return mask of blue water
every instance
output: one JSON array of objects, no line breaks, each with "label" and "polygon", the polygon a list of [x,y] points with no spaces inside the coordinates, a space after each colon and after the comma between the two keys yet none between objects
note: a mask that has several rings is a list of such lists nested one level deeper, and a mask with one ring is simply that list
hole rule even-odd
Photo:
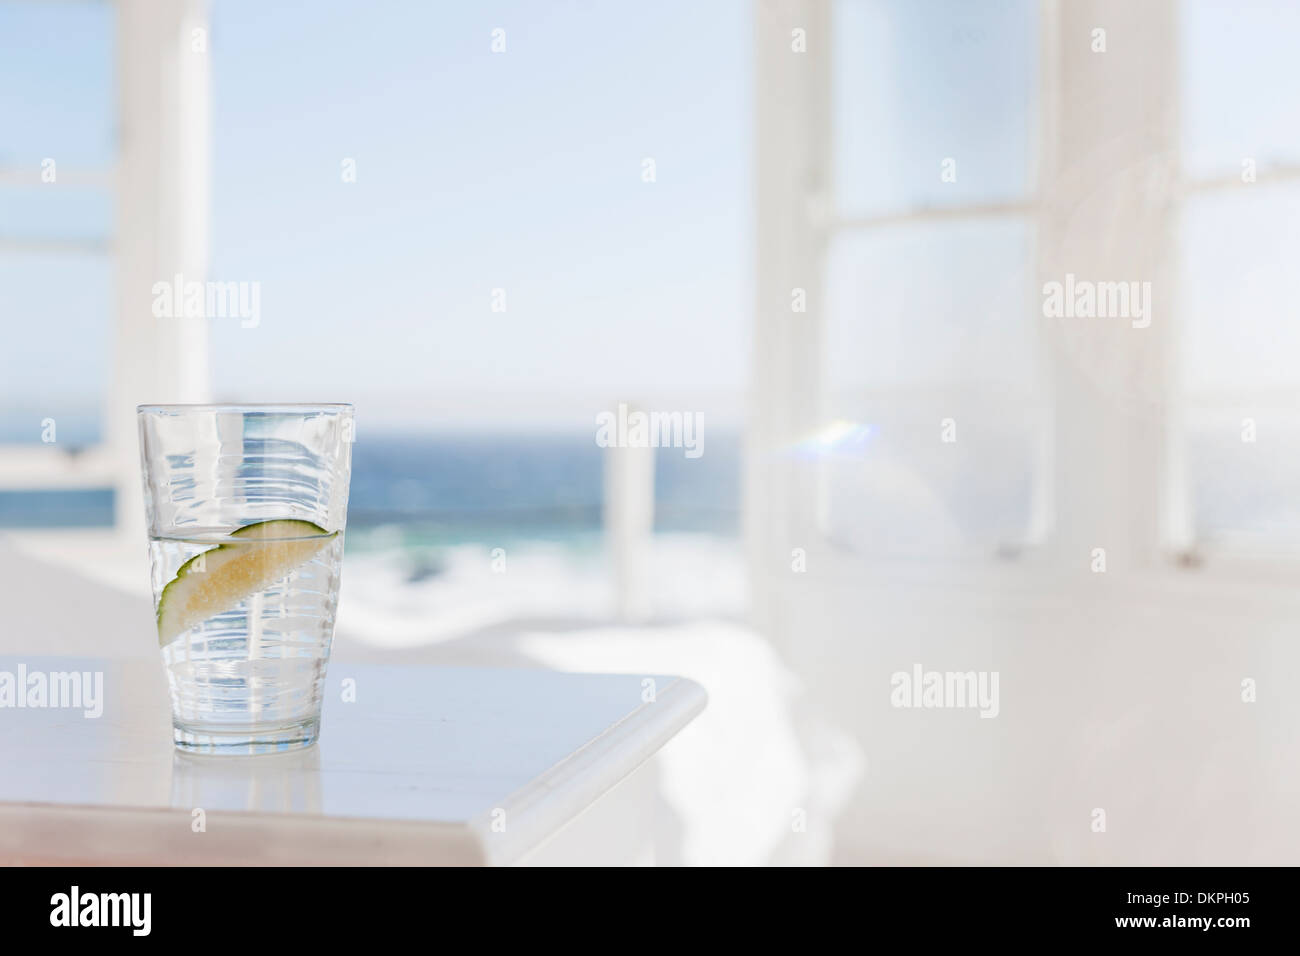
[{"label": "blue water", "polygon": [[105,489],[69,490],[0,491],[0,528],[83,527],[106,527],[112,524],[113,491]]},{"label": "blue water", "polygon": [[[367,547],[367,534],[383,527],[374,544],[417,547],[476,542],[506,543],[523,540],[556,540],[571,544],[598,543],[601,524],[603,453],[590,434],[499,433],[475,435],[386,434],[367,432],[355,444],[348,528],[362,533],[348,540],[351,546]],[[1271,424],[1268,443],[1242,444],[1235,425],[1196,430],[1189,436],[1188,457],[1198,534],[1208,540],[1228,531],[1267,535],[1300,549],[1300,446],[1300,428]],[[736,535],[739,527],[740,475],[740,434],[711,428],[701,458],[687,459],[681,449],[656,449],[656,531]],[[1028,460],[1007,451],[997,469],[986,465],[958,470],[933,488],[940,499],[950,504],[965,531],[978,538],[1023,526],[1028,497]],[[0,492],[0,528],[106,527],[112,523],[112,491],[90,490]],[[59,447],[70,450],[97,442],[100,434],[94,417],[59,416]],[[39,441],[39,417],[0,415],[0,443]],[[920,474],[943,477],[943,470],[928,467],[924,454],[905,456]],[[849,517],[868,505],[848,500]],[[881,501],[885,513],[898,509]]]},{"label": "blue water", "polygon": [[[591,435],[498,433],[480,435],[370,434],[354,445],[348,528],[364,530],[388,525],[400,526],[408,543],[451,543],[476,540],[567,539],[598,531],[601,525],[603,452]],[[656,449],[656,530],[735,534],[738,528],[740,435],[711,429],[703,456],[687,460],[681,448]],[[111,524],[113,492],[106,490],[0,492],[0,527],[105,526]],[[90,443],[97,437],[90,429],[76,431],[78,443]],[[61,419],[60,446],[67,444]]]},{"label": "blue water", "polygon": [[[357,442],[354,451],[349,523],[353,528],[398,523],[457,538],[485,528],[495,534],[546,538],[600,529],[604,452],[590,435],[499,434],[444,437],[388,435]],[[739,435],[710,432],[704,456],[688,460],[681,449],[656,449],[656,529],[663,531],[705,531],[730,535],[737,531],[739,492]]]}]

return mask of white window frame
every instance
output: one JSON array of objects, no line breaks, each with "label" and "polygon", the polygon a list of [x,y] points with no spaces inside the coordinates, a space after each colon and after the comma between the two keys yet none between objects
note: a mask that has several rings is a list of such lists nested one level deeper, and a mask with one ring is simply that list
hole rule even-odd
[{"label": "white window frame", "polygon": [[[757,237],[756,305],[745,477],[745,535],[755,623],[780,644],[793,639],[803,602],[789,600],[800,579],[791,573],[792,552],[818,546],[819,487],[808,473],[778,453],[824,426],[821,389],[825,321],[822,311],[826,247],[837,231],[1014,217],[1035,223],[1035,286],[1026,290],[1029,309],[1040,309],[1042,283],[1070,271],[1104,280],[1152,280],[1159,311],[1141,340],[1114,326],[1082,331],[1088,342],[1123,353],[1154,399],[1137,410],[1103,402],[1058,329],[1046,318],[1040,324],[1049,417],[1034,497],[1029,567],[1051,573],[1086,566],[1093,547],[1106,547],[1108,569],[1146,571],[1179,565],[1196,545],[1184,458],[1186,396],[1177,365],[1178,215],[1183,198],[1239,184],[1236,177],[1184,180],[1179,157],[1178,0],[1117,4],[1103,0],[1044,0],[1040,8],[1038,195],[1024,201],[906,209],[877,217],[834,218],[830,114],[832,0],[772,4],[755,0]],[[1094,238],[1071,224],[1074,216],[1108,202],[1115,217]],[[1300,179],[1300,166],[1258,170],[1260,185]],[[808,288],[808,313],[792,314],[789,305],[792,287]],[[1091,50],[1092,31],[1101,26],[1109,33],[1106,53]],[[806,31],[806,53],[793,53],[790,40],[794,29]],[[867,570],[845,560],[842,581]]]}]

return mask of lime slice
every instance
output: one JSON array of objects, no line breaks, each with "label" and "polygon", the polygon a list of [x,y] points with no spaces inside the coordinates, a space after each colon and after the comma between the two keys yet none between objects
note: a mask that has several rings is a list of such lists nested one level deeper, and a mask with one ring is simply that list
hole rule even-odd
[{"label": "lime slice", "polygon": [[250,524],[230,533],[237,543],[223,544],[195,556],[184,563],[161,593],[156,612],[160,647],[206,620],[237,605],[245,598],[268,587],[311,559],[337,537],[337,533],[327,533],[313,522],[284,519]]}]

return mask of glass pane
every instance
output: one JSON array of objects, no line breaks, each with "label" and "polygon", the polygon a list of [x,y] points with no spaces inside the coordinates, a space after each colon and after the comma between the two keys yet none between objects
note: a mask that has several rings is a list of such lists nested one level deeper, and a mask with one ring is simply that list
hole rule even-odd
[{"label": "glass pane", "polygon": [[1184,343],[1184,367],[1187,387],[1194,393],[1300,387],[1300,322],[1292,286],[1300,256],[1300,186],[1244,185],[1238,190],[1195,198],[1186,204],[1182,226]]},{"label": "glass pane", "polygon": [[1036,458],[1044,417],[1037,396],[1036,330],[1031,305],[1032,228],[1025,222],[980,221],[957,225],[921,226],[848,234],[836,241],[829,262],[827,356],[829,402],[827,432],[812,438],[809,457],[821,471],[827,536],[848,548],[869,555],[990,555],[1016,548],[1027,536],[1031,522]]},{"label": "glass pane", "polygon": [[1281,405],[1264,397],[1257,401],[1211,408],[1192,406],[1187,423],[1187,465],[1193,504],[1193,521],[1198,541],[1211,549],[1250,555],[1300,555],[1300,470],[1300,415],[1295,404]]},{"label": "glass pane", "polygon": [[832,390],[881,388],[979,386],[998,392],[1024,392],[1031,388],[1036,376],[1035,329],[1031,313],[1032,228],[1022,220],[973,222],[845,232],[832,244],[827,266],[828,370]]},{"label": "glass pane", "polygon": [[834,155],[838,210],[845,217],[923,206],[950,205],[1022,198],[1032,193],[1037,80],[1038,5],[1028,0],[991,4],[949,0],[841,0],[834,5],[833,98]]},{"label": "glass pane", "polygon": [[1296,104],[1300,99],[1300,72],[1296,63],[1296,51],[1300,49],[1300,6],[1288,0],[1248,0],[1226,4],[1220,0],[1183,0],[1181,23],[1181,57],[1183,160],[1186,173],[1192,178],[1241,173],[1243,159],[1252,158],[1260,170],[1277,163],[1300,163],[1300,125],[1296,121]]},{"label": "glass pane", "polygon": [[[1005,405],[957,396],[951,401],[878,401],[867,405],[859,422],[828,425],[828,432],[845,434],[851,426],[859,438],[832,448],[819,465],[825,518],[822,529],[827,539],[843,548],[868,557],[981,558],[1015,555],[1031,535],[1040,421],[1020,408],[1010,415]],[[950,418],[954,430],[952,443],[943,442],[944,420]]]},{"label": "glass pane", "polygon": [[1292,290],[1296,262],[1300,260],[1300,186],[1243,185],[1239,190],[1196,198],[1186,205],[1182,230],[1184,300],[1183,373],[1189,399],[1187,460],[1197,534],[1205,544],[1253,552],[1300,552],[1300,500],[1294,490],[1300,486],[1300,319]]}]

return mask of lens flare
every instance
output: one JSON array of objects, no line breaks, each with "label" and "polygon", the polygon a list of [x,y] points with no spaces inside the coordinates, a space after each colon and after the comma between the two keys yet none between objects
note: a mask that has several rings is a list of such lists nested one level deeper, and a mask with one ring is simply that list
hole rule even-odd
[{"label": "lens flare", "polygon": [[801,460],[812,460],[859,457],[865,452],[870,441],[878,433],[878,427],[873,424],[836,420],[788,447],[788,455]]}]

